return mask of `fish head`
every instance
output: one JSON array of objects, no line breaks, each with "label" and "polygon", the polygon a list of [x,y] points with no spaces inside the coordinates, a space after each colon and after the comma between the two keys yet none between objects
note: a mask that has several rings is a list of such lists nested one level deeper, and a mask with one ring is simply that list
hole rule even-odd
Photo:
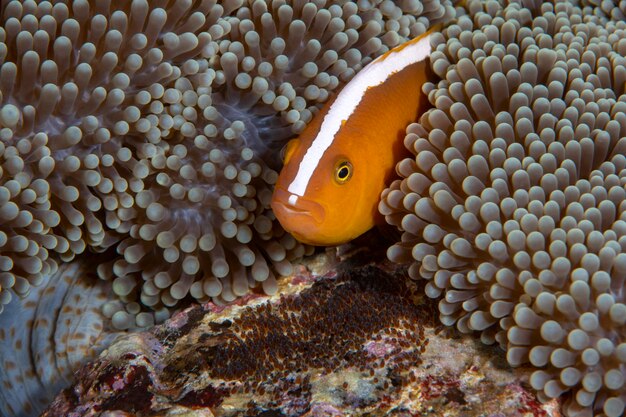
[{"label": "fish head", "polygon": [[304,186],[297,181],[302,170],[302,160],[306,161],[307,146],[298,138],[287,144],[284,157],[285,165],[278,178],[272,198],[271,206],[282,227],[301,242],[319,246],[328,246],[346,243],[373,227],[377,211],[378,195],[368,197],[367,169],[357,149],[340,152],[328,152],[319,160]]}]

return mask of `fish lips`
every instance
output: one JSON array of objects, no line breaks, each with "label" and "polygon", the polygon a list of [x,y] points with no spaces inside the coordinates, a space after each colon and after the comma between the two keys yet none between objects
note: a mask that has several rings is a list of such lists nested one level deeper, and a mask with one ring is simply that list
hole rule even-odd
[{"label": "fish lips", "polygon": [[271,206],[277,218],[285,230],[295,235],[305,236],[314,228],[318,227],[323,223],[325,216],[325,211],[322,205],[316,202],[294,194],[280,188],[276,188],[271,202]]}]

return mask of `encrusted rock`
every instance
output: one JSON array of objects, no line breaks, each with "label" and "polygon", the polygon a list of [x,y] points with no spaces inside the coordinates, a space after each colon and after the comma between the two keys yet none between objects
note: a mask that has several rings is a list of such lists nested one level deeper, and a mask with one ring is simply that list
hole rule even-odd
[{"label": "encrusted rock", "polygon": [[209,412],[216,416],[325,416],[384,415],[405,416],[425,414],[456,416],[500,415],[559,416],[556,402],[542,406],[526,388],[523,369],[512,374],[505,364],[502,352],[475,342],[470,336],[445,336],[434,329],[436,305],[419,295],[424,290],[406,278],[404,270],[388,263],[356,266],[350,261],[336,265],[329,255],[321,255],[309,265],[317,273],[311,274],[303,268],[281,285],[280,296],[250,295],[231,306],[221,307],[211,302],[185,310],[151,331],[130,335],[114,344],[95,361],[79,370],[75,384],[60,394],[43,415],[49,417],[76,413],[85,416],[110,412],[119,415],[196,415],[187,413]]}]

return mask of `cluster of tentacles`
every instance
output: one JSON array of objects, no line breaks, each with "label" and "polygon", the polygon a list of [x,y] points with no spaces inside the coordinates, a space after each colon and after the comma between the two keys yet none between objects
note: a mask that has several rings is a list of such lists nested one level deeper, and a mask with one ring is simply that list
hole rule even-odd
[{"label": "cluster of tentacles", "polygon": [[124,302],[107,304],[105,311],[117,328],[145,327],[163,318],[185,298],[225,303],[252,291],[276,292],[276,278],[290,273],[292,261],[311,251],[283,231],[268,206],[279,163],[277,155],[285,140],[301,130],[329,95],[374,57],[427,29],[432,23],[451,16],[455,10],[444,1],[423,1],[358,3],[215,0],[90,2],[85,0],[59,2],[3,1],[1,5],[0,43],[0,309],[13,295],[24,296],[62,263],[89,252],[111,252],[112,260],[97,266],[100,278],[112,281],[114,294]]},{"label": "cluster of tentacles", "polygon": [[507,359],[513,366],[528,362],[538,368],[531,376],[531,384],[546,399],[572,392],[565,411],[571,416],[590,416],[601,411],[608,417],[622,416],[626,401],[626,300],[624,290],[626,272],[626,46],[623,7],[604,3],[559,1],[466,2],[467,13],[435,36],[431,65],[440,82],[427,84],[424,89],[433,108],[408,128],[404,144],[415,156],[400,162],[396,168],[400,176],[383,194],[380,209],[390,223],[403,231],[402,240],[387,251],[391,260],[411,263],[410,276],[427,280],[426,291],[429,297],[442,297],[439,306],[441,321],[464,332],[479,332],[484,343],[498,342],[507,352]]},{"label": "cluster of tentacles", "polygon": [[449,0],[351,2],[324,0],[176,0],[66,1],[0,0],[0,314],[0,343],[6,353],[0,360],[0,415],[33,415],[71,378],[72,372],[83,360],[97,354],[116,334],[115,329],[143,328],[162,321],[187,299],[223,304],[250,292],[275,293],[279,276],[290,273],[293,261],[313,250],[284,233],[268,206],[279,163],[278,154],[286,139],[301,131],[329,96],[372,59],[455,14]]}]

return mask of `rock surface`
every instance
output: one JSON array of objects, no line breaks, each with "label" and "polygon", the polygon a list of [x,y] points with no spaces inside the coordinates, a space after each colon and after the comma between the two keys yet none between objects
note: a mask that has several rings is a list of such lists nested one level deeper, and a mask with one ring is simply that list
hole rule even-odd
[{"label": "rock surface", "polygon": [[492,416],[560,416],[558,403],[539,404],[527,384],[527,370],[508,367],[502,350],[483,346],[479,340],[441,328],[436,319],[436,305],[422,296],[422,289],[407,278],[405,271],[366,252],[338,262],[334,253],[328,252],[311,259],[290,278],[282,281],[278,296],[253,294],[230,306],[220,307],[213,304],[193,305],[150,331],[128,335],[115,343],[96,360],[77,371],[75,384],[57,397],[42,416],[265,416]]}]

